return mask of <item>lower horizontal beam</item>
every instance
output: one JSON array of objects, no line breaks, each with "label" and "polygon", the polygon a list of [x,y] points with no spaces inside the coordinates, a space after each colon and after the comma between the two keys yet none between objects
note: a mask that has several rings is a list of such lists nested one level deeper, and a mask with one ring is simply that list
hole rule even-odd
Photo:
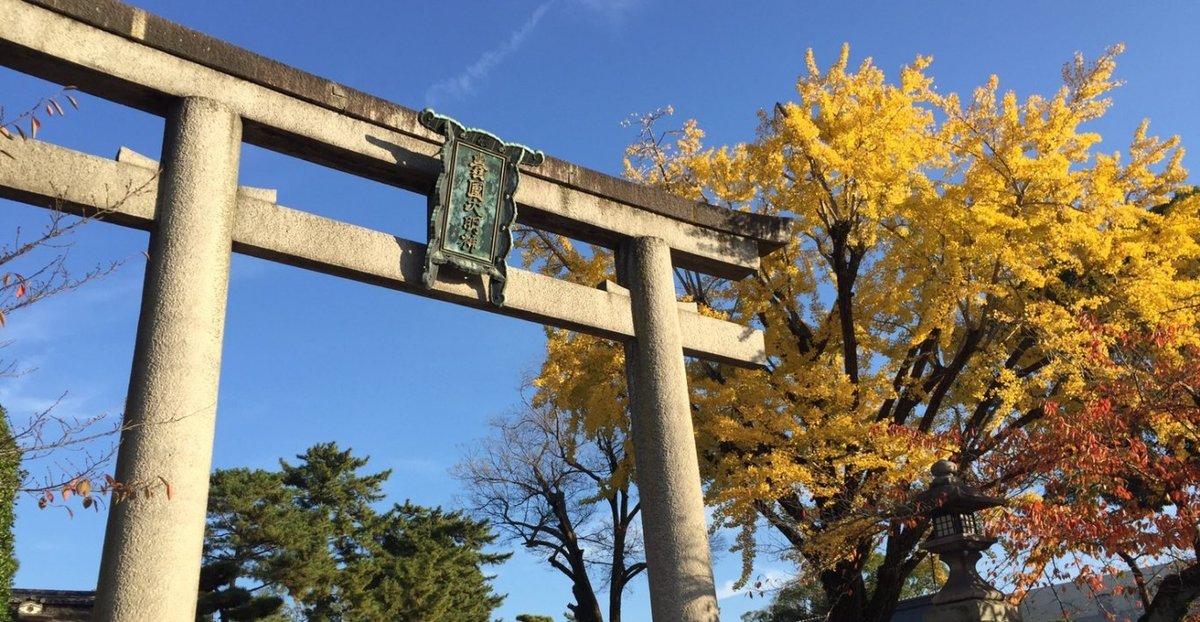
[{"label": "lower horizontal beam", "polygon": [[[505,307],[490,305],[482,278],[460,275],[452,270],[442,270],[433,289],[426,289],[421,281],[426,244],[285,207],[258,198],[255,192],[240,192],[233,233],[234,251],[274,261],[548,325],[619,340],[634,337],[629,296],[618,288],[607,291],[575,284],[529,271],[509,268]],[[153,224],[157,186],[156,172],[138,165],[110,160],[40,142],[16,140],[4,145],[13,156],[0,169],[0,197],[100,218],[118,224],[148,230]],[[684,351],[688,356],[749,367],[761,365],[765,358],[762,332],[700,314],[683,304],[679,309]]]}]

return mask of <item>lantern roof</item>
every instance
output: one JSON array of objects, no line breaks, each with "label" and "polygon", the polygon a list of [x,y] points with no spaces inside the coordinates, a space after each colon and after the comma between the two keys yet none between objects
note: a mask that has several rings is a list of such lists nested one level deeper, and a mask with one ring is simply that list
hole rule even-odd
[{"label": "lantern roof", "polygon": [[957,474],[958,466],[952,462],[943,459],[932,466],[931,471],[934,477],[929,489],[918,494],[914,499],[919,512],[936,516],[944,514],[959,513],[968,513],[1004,505],[1004,499],[983,494],[976,488],[966,484]]}]

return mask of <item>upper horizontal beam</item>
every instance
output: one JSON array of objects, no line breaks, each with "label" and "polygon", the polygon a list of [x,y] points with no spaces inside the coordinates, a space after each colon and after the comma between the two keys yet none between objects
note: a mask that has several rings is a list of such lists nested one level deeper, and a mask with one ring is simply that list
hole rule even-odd
[{"label": "upper horizontal beam", "polygon": [[[433,289],[426,289],[421,281],[425,244],[274,204],[260,199],[263,191],[239,191],[233,238],[236,252],[484,310],[623,341],[634,336],[629,294],[620,288],[596,289],[509,267],[505,307],[492,306],[479,278],[466,279],[449,270],[441,271]],[[18,140],[4,145],[15,159],[5,158],[0,170],[0,197],[91,216],[100,210],[105,221],[148,230],[153,226],[157,188],[156,171],[143,166],[110,160],[31,140]],[[692,305],[680,304],[679,317],[685,355],[747,367],[764,364],[764,342],[762,332],[699,314]]]},{"label": "upper horizontal beam", "polygon": [[[443,139],[418,125],[414,111],[273,61],[114,0],[0,0],[7,26],[0,30],[0,62],[25,72],[62,83],[160,115],[171,98],[198,95],[221,100],[243,117],[248,142],[427,195],[439,170],[434,155]],[[541,167],[523,169],[523,180],[517,195],[521,223],[610,247],[626,237],[653,235],[665,239],[677,266],[739,279],[757,270],[759,256],[779,247],[786,240],[788,220],[734,211],[686,200],[549,157]]]}]

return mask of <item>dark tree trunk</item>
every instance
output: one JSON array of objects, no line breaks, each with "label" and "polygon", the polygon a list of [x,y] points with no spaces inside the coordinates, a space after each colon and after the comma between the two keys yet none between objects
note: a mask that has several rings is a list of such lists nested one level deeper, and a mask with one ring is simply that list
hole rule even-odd
[{"label": "dark tree trunk", "polygon": [[924,523],[919,526],[906,529],[899,527],[897,532],[892,532],[887,538],[884,559],[877,570],[874,591],[870,596],[864,622],[889,622],[901,597],[906,581],[923,557],[913,557],[913,552],[920,539],[924,534]]},{"label": "dark tree trunk", "polygon": [[585,574],[583,582],[588,585],[580,585],[579,581],[573,582],[572,592],[576,602],[568,605],[574,617],[577,622],[603,622],[603,616],[598,603],[588,581]]},{"label": "dark tree trunk", "polygon": [[1200,561],[1193,563],[1179,572],[1167,575],[1163,578],[1148,610],[1139,618],[1137,622],[1176,622],[1185,618],[1190,606],[1200,595]]},{"label": "dark tree trunk", "polygon": [[[611,574],[609,584],[609,622],[621,622],[621,605],[624,587],[627,581],[623,577],[625,570],[625,549],[626,526],[618,520],[613,526],[613,549],[611,553]],[[615,499],[610,499],[610,504],[616,505]]]},{"label": "dark tree trunk", "polygon": [[820,575],[822,586],[831,607],[827,617],[827,622],[863,622],[866,602],[866,588],[859,563],[839,562],[833,569],[822,571]]},{"label": "dark tree trunk", "polygon": [[913,551],[924,533],[924,524],[911,528],[898,527],[887,536],[884,559],[876,571],[873,589],[870,593],[863,577],[863,565],[871,552],[872,543],[868,541],[859,543],[857,559],[838,563],[833,569],[824,571],[820,575],[821,584],[830,607],[826,622],[887,622],[891,619],[908,578],[922,558],[913,556]]},{"label": "dark tree trunk", "polygon": [[[586,568],[583,552],[576,544],[573,532],[567,532],[569,542],[567,558],[567,568],[559,568],[572,580],[572,592],[575,602],[567,605],[577,622],[603,622],[603,616]],[[561,563],[552,560],[552,564]]]},{"label": "dark tree trunk", "polygon": [[565,568],[561,566],[561,562],[552,559],[551,564],[557,567],[572,580],[572,593],[576,602],[568,606],[577,622],[603,622],[603,616],[588,574],[583,550],[580,546],[574,530],[574,526],[566,507],[565,498],[561,491],[553,491],[548,496],[562,534],[562,542],[567,564]]}]

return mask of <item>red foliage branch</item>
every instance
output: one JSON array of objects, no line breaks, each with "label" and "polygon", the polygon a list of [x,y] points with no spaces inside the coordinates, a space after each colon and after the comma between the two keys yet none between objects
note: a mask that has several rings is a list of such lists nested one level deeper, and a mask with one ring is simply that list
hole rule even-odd
[{"label": "red foliage branch", "polygon": [[[1136,334],[1116,334],[1104,326],[1085,321],[1085,328],[1095,335],[1093,354],[1110,374],[1097,381],[1090,397],[1079,403],[1046,402],[1044,419],[1011,435],[986,458],[981,470],[994,474],[1012,500],[1004,529],[1009,550],[1020,557],[1025,567],[1016,576],[1018,588],[1026,588],[1045,576],[1046,568],[1062,558],[1100,560],[1098,567],[1078,560],[1076,570],[1084,580],[1096,580],[1096,573],[1114,569],[1110,562],[1123,559],[1136,569],[1136,560],[1186,559],[1194,567],[1200,548],[1197,525],[1200,514],[1200,370],[1200,352],[1193,331],[1177,327],[1164,327]],[[1144,604],[1152,603],[1146,586],[1140,585]]]}]

